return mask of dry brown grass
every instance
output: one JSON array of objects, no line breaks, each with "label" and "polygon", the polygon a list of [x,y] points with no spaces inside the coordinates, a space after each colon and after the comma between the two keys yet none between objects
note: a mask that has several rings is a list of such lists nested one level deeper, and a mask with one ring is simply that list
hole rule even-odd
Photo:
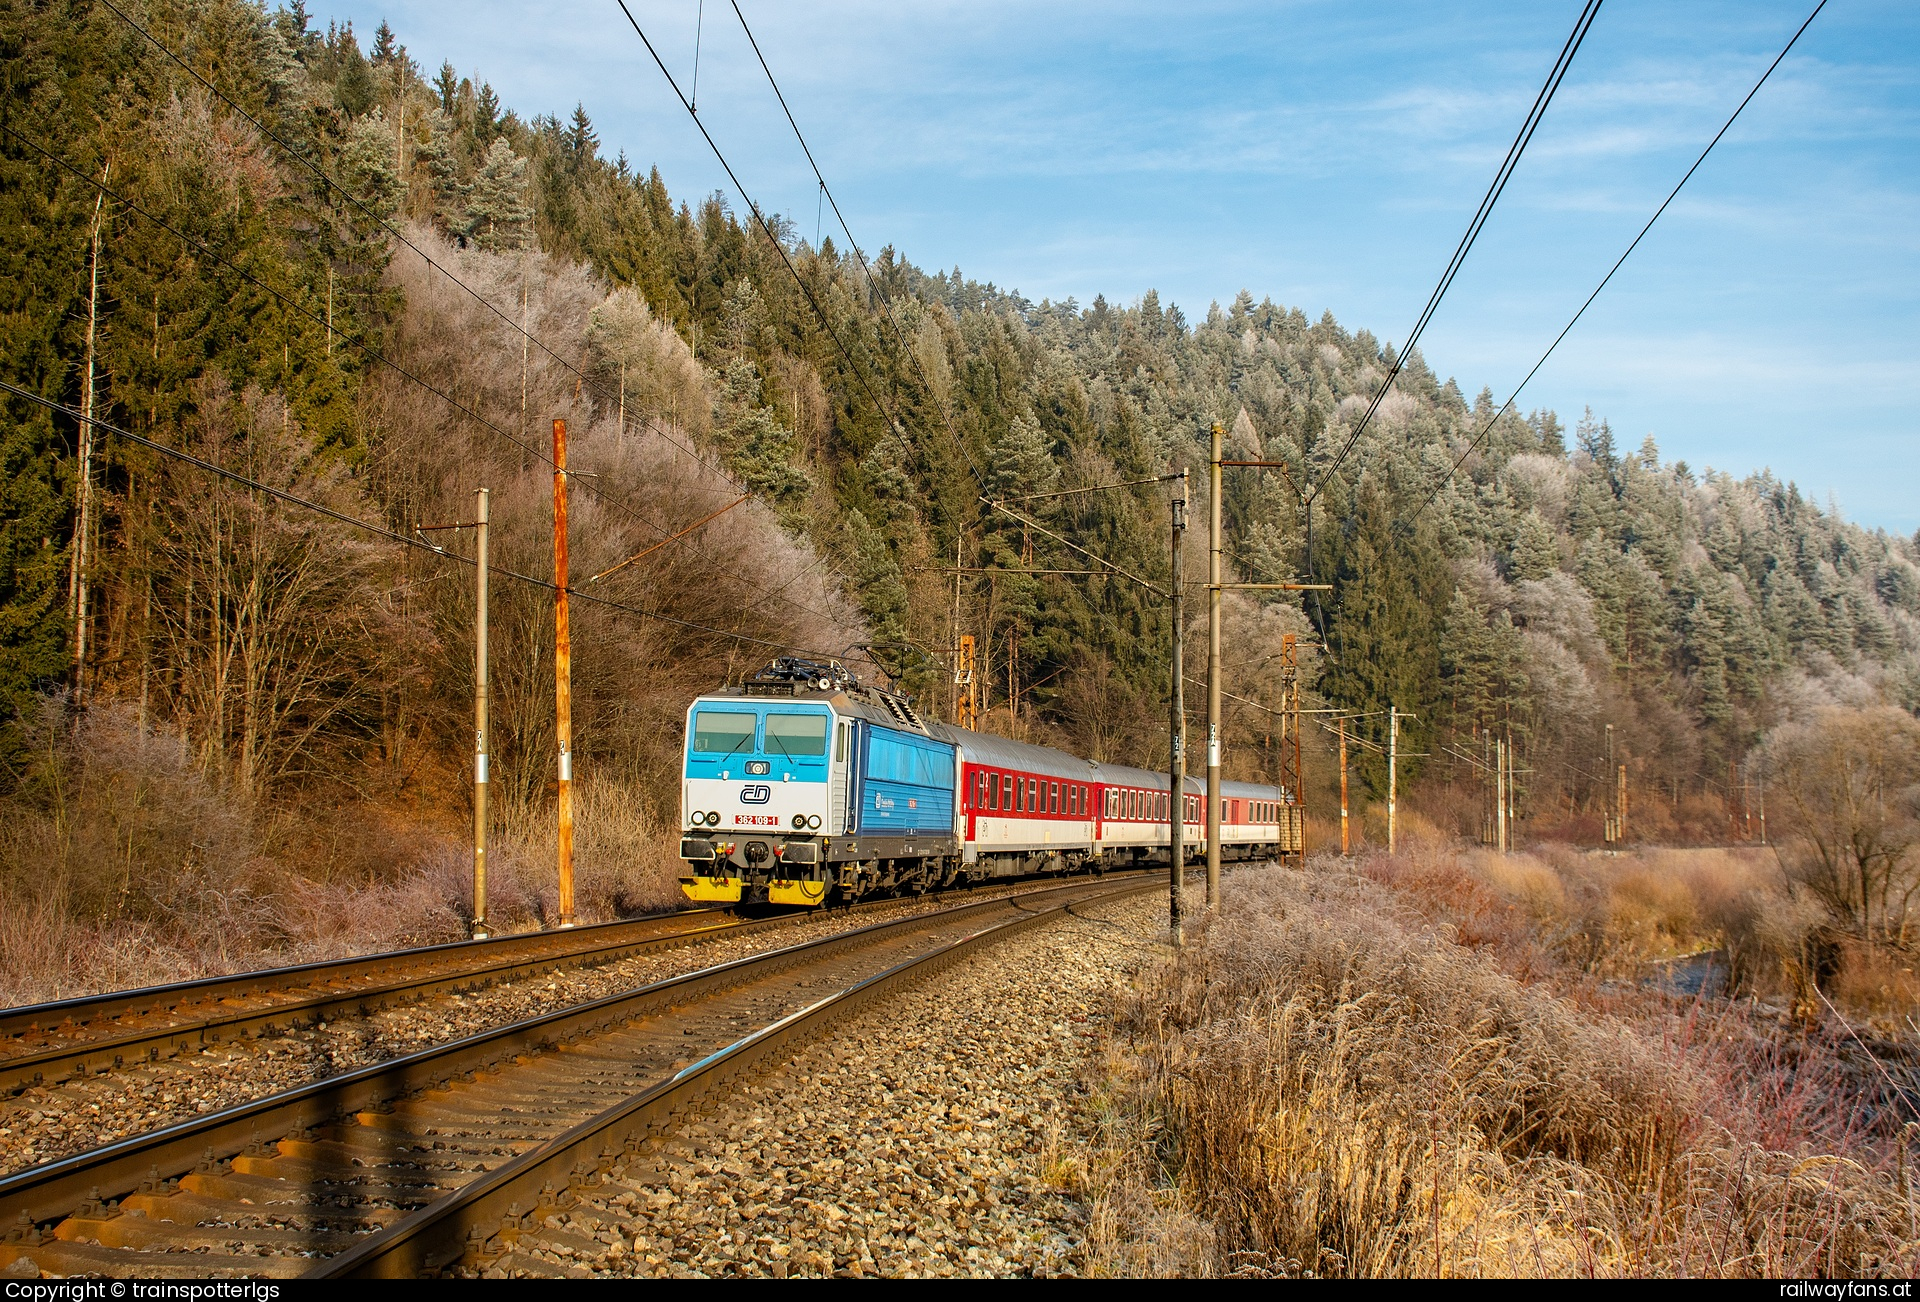
[{"label": "dry brown grass", "polygon": [[[1222,915],[1122,1001],[1095,1113],[1101,1125],[1098,1164],[1089,1174],[1099,1266],[1113,1274],[1448,1275],[1836,1275],[1909,1272],[1916,1266],[1914,1200],[1863,1151],[1827,1150],[1740,1128],[1750,1109],[1720,1099],[1734,1057],[1700,1054],[1697,1042],[1724,1038],[1726,1026],[1696,1026],[1689,1034],[1584,1007],[1540,983],[1526,984],[1500,968],[1497,948],[1470,949],[1411,894],[1323,864],[1313,874],[1243,871],[1230,880]],[[1638,935],[1672,917],[1673,901],[1638,884],[1627,887]],[[1515,918],[1529,899],[1553,904],[1551,883],[1530,871],[1509,877]],[[1475,894],[1471,878],[1453,882],[1455,900]]]},{"label": "dry brown grass", "polygon": [[[77,728],[51,703],[38,735],[45,752],[26,784],[0,810],[0,1006],[464,938],[471,900],[471,847],[465,838],[423,831],[398,818],[381,827],[366,807],[342,812],[340,826],[320,824],[309,811],[251,807],[223,792],[202,773],[178,736],[140,730],[129,713],[111,705],[93,709]],[[654,824],[644,792],[631,782],[593,776],[576,783],[576,917],[587,923],[677,906],[679,865],[673,839]],[[505,816],[490,848],[490,919],[499,931],[529,930],[555,922],[557,889],[552,809],[536,806]]]},{"label": "dry brown grass", "polygon": [[1878,945],[1855,941],[1842,946],[1840,961],[1831,983],[1831,996],[1842,1008],[1855,1009],[1878,1019],[1907,1019],[1920,1009],[1920,977],[1915,976],[1920,963],[1913,954]]}]

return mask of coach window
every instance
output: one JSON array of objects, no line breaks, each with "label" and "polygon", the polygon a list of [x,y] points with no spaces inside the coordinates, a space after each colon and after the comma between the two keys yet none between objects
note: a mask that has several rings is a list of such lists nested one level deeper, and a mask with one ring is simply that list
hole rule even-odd
[{"label": "coach window", "polygon": [[999,805],[999,775],[987,774],[987,808],[991,810],[997,810]]},{"label": "coach window", "polygon": [[1059,796],[1060,790],[1058,783],[1048,783],[1047,812],[1055,814],[1060,812]]}]

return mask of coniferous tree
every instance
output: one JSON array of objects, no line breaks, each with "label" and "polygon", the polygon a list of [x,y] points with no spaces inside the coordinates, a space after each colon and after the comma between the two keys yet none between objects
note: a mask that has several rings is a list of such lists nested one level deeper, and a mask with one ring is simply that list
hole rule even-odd
[{"label": "coniferous tree", "polygon": [[533,212],[528,200],[527,161],[515,153],[504,138],[494,138],[468,190],[461,232],[485,250],[498,252],[523,248],[532,236]]}]

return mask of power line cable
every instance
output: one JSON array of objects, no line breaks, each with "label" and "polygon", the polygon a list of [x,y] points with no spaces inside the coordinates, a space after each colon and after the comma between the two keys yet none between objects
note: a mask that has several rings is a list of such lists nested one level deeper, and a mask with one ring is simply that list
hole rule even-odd
[{"label": "power line cable", "polygon": [[[372,209],[360,198],[265,123],[255,116],[132,17],[109,0],[102,0],[108,9],[235,112],[241,116],[322,182],[420,258],[428,266],[441,274],[489,312],[526,339],[595,392],[595,396],[605,405],[606,399],[603,386],[480,293],[409,238],[404,231]],[[526,442],[463,407],[448,396],[360,344],[355,344],[375,358],[445,399],[489,429],[507,439],[528,454],[550,466],[554,463],[551,456],[537,446]],[[580,486],[590,494],[664,535],[668,529],[647,519],[625,503],[589,482]],[[645,426],[700,464],[707,464],[706,458],[671,435],[658,422],[648,419]],[[749,585],[762,592],[772,595],[805,612],[820,618],[832,618],[779,590],[750,581]],[[347,338],[327,321],[326,328]]]},{"label": "power line cable", "polygon": [[1419,339],[1472,248],[1565,77],[1600,8],[1602,0],[1586,0],[1576,23],[1442,276],[1366,410],[1332,462],[1306,496],[1309,503],[1318,496],[1361,437],[1417,345]]},{"label": "power line cable", "polygon": [[[175,237],[213,263],[237,275],[272,296],[366,356],[443,400],[453,409],[550,466],[553,460],[540,449],[514,436],[450,394],[417,375],[368,344],[361,336],[347,333],[315,311],[179,229],[8,125],[0,122],[0,130],[133,212]],[[742,576],[749,588],[778,597],[797,610],[832,622],[838,618],[812,607],[770,585]],[[595,496],[665,537],[673,531],[645,517],[626,504],[602,491]],[[719,563],[719,559],[695,543],[689,547],[705,559]]]},{"label": "power line cable", "polygon": [[345,344],[445,401],[452,408],[531,455],[540,456],[539,449],[500,427],[448,393],[405,368],[358,336],[341,329],[311,308],[215,251],[210,245],[191,236],[2,121],[0,130],[121,205],[163,230],[220,267],[226,268],[340,339]]},{"label": "power line cable", "polygon": [[1826,0],[1819,0],[1815,7],[1639,232],[1536,362],[1500,409],[1490,418],[1415,512],[1405,520],[1404,527],[1409,529],[1486,437],[1499,419],[1512,409],[1516,400],[1666,210],[1825,6]]},{"label": "power line cable", "polygon": [[[0,390],[175,460],[394,543],[475,566],[475,560],[263,482],[179,448],[114,425],[8,381],[0,380]],[[790,651],[791,645],[689,621],[604,597],[570,586],[563,588],[552,581],[489,564],[488,573],[554,592],[558,592],[609,608],[697,632]],[[808,655],[825,656],[833,653],[805,651]]]},{"label": "power line cable", "polygon": [[[820,193],[835,210],[836,216],[867,282],[878,294],[888,319],[901,346],[930,397],[935,396],[933,387],[922,366],[917,354],[908,343],[893,310],[890,296],[874,276],[812,153],[739,5],[738,0],[731,0],[734,11],[799,143],[817,179]],[[982,488],[986,487],[985,477],[953,424],[944,404],[940,404],[942,418],[952,439]]]},{"label": "power line cable", "polygon": [[825,332],[845,359],[853,376],[896,430],[905,433],[905,427],[890,404],[880,397],[840,336],[811,287],[792,262],[785,247],[747,191],[702,121],[698,116],[624,0],[617,0],[624,14],[650,54],[678,100],[685,109],[779,257],[819,319]]}]

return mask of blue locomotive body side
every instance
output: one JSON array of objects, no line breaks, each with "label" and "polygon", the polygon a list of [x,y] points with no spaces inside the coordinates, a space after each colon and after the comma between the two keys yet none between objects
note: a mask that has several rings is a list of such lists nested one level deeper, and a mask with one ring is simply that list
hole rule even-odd
[{"label": "blue locomotive body side", "polygon": [[858,810],[857,833],[895,835],[951,834],[954,828],[954,802],[957,747],[922,736],[868,724],[859,729]]}]

